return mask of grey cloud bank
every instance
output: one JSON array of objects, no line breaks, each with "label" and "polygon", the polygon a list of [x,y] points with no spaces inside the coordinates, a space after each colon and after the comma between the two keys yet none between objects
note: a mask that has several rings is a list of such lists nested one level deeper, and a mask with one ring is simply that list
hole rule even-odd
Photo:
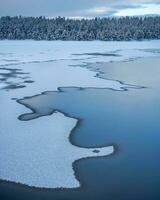
[{"label": "grey cloud bank", "polygon": [[136,11],[137,11],[141,8],[142,8],[147,11],[141,14],[159,14],[160,10],[160,1],[154,0],[126,0],[122,1],[118,0],[66,0],[40,0],[36,1],[28,0],[0,0],[0,16],[4,16],[8,15],[13,16],[21,15],[26,16],[39,16],[54,17],[58,16],[73,17],[98,17],[113,16],[118,14],[116,13],[120,13],[120,15],[128,15],[128,13],[122,11],[127,11],[125,10],[129,9],[133,10],[136,16]]}]

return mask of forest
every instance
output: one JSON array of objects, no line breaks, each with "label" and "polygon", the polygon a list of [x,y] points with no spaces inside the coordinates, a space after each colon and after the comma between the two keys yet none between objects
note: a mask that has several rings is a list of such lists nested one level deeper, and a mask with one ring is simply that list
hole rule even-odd
[{"label": "forest", "polygon": [[42,40],[92,40],[115,41],[119,41],[126,40],[124,41],[137,40],[156,39],[160,39],[160,16],[148,17],[123,17],[117,18],[111,17],[105,18],[83,19],[72,19],[61,17],[51,18],[41,17],[28,17],[18,16],[14,17],[6,16],[0,18],[0,39],[19,40],[27,39]]}]

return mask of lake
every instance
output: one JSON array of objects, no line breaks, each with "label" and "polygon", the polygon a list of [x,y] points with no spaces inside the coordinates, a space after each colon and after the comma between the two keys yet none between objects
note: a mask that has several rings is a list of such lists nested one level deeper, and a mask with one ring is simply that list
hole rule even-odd
[{"label": "lake", "polygon": [[[14,41],[1,41],[5,49],[1,51],[1,69],[0,73],[1,79],[1,110],[3,114],[0,118],[1,133],[0,154],[0,177],[4,180],[0,182],[1,194],[3,199],[23,199],[35,199],[80,199],[97,198],[114,200],[119,199],[153,199],[158,200],[160,196],[159,189],[160,182],[159,175],[160,162],[158,158],[159,146],[159,132],[160,128],[159,121],[160,114],[159,77],[160,72],[159,65],[159,41],[132,42],[52,42]],[[67,177],[67,163],[71,161],[69,157],[73,158],[73,168],[75,179],[80,183],[76,189],[71,179],[61,180],[56,184],[54,180],[48,190],[47,185],[53,175],[52,169],[61,176]],[[64,139],[69,136],[69,143],[85,152],[77,159],[79,153],[72,150],[67,154],[68,149],[65,143],[60,149],[60,153],[54,154],[53,147]],[[107,152],[102,150],[108,147],[113,147],[114,151]],[[63,159],[58,168],[54,168],[54,164]],[[65,180],[69,181],[65,188],[62,184]],[[47,188],[33,188],[38,184]],[[64,132],[63,137],[57,137],[60,132]],[[36,53],[43,50],[42,57]],[[32,172],[32,166],[37,166],[38,173],[36,167]],[[86,150],[95,151],[86,154]],[[30,47],[36,51],[29,52]],[[44,165],[46,156],[48,164]],[[58,113],[62,113],[57,121]],[[66,136],[67,129],[70,135]],[[58,183],[62,188],[56,187]],[[46,53],[49,48],[51,53]],[[25,185],[35,186],[30,187]]]}]

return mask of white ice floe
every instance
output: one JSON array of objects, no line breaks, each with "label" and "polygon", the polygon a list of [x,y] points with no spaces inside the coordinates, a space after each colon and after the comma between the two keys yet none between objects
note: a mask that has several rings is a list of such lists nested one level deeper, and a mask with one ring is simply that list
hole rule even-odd
[{"label": "white ice floe", "polygon": [[[12,121],[14,128],[11,125],[6,128],[1,125],[0,155],[0,179],[26,184],[30,186],[45,188],[70,188],[79,187],[80,185],[79,181],[75,177],[75,173],[73,170],[72,165],[74,161],[83,158],[99,156],[105,156],[113,153],[113,146],[106,147],[102,148],[82,148],[72,145],[69,140],[69,136],[72,129],[76,126],[77,120],[72,118],[66,117],[60,113],[55,113],[54,115],[45,117],[31,121],[26,122],[18,121],[15,117]],[[99,150],[99,153],[94,153],[94,149]]]},{"label": "white ice floe", "polygon": [[[109,41],[105,42],[99,41],[85,41],[81,42],[75,41],[34,41],[30,40],[20,41],[9,41],[5,40],[0,42],[0,66],[6,65],[21,64],[31,62],[39,62],[59,60],[63,59],[68,60],[73,59],[78,59],[79,64],[85,62],[83,61],[90,62],[103,62],[116,61],[124,60],[130,58],[151,56],[155,56],[157,51],[155,51],[160,49],[160,40],[148,41],[131,41],[127,42],[119,41],[121,42]],[[99,56],[101,55],[96,56],[95,53],[108,53],[121,55],[120,57],[108,56]],[[154,49],[155,52],[150,51]],[[89,53],[90,55],[84,54]],[[94,53],[94,55],[90,54]]]},{"label": "white ice floe", "polygon": [[[114,80],[106,80],[97,77],[97,72],[91,71],[89,69],[78,66],[70,66],[73,65],[78,65],[90,60],[91,62],[116,60],[130,58],[130,54],[120,57],[88,56],[77,56],[71,54],[76,54],[100,52],[101,53],[118,50],[130,49],[130,52],[136,52],[135,49],[144,48],[158,48],[160,42],[152,42],[154,41],[140,43],[110,42],[62,42],[60,41],[54,42],[15,41],[0,41],[0,65],[5,65],[6,69],[20,69],[30,77],[33,83],[23,83],[27,87],[11,90],[4,90],[5,87],[9,85],[10,80],[13,84],[23,84],[22,79],[26,74],[21,74],[21,77],[17,76],[13,76],[6,81],[0,81],[0,108],[1,112],[0,119],[0,179],[26,184],[30,186],[50,188],[62,187],[67,188],[78,187],[80,184],[76,178],[72,166],[73,162],[78,159],[96,156],[106,156],[114,152],[113,146],[98,148],[99,153],[94,153],[92,149],[80,148],[70,143],[69,138],[72,129],[76,126],[77,120],[63,115],[62,113],[57,113],[53,115],[43,117],[29,121],[21,121],[17,118],[22,114],[28,113],[28,109],[11,98],[16,98],[21,99],[25,97],[35,95],[45,91],[57,91],[59,87],[79,87],[86,88],[90,87],[103,88],[110,88],[116,90],[124,90],[124,87],[133,87]],[[6,61],[11,57],[14,62]],[[41,61],[53,60],[50,62],[41,62]],[[144,55],[152,55],[145,52]]]},{"label": "white ice floe", "polygon": [[[0,107],[2,115],[0,115],[0,179],[22,183],[31,186],[49,188],[65,187],[66,188],[78,187],[80,184],[76,178],[72,166],[73,162],[78,159],[95,156],[107,155],[113,152],[113,146],[101,148],[99,148],[100,152],[96,153],[92,152],[93,149],[78,148],[69,142],[68,138],[72,129],[75,127],[77,120],[67,117],[62,114],[55,114],[51,116],[39,118],[38,119],[26,122],[18,120],[17,117],[28,112],[27,108],[19,104],[10,98],[21,98],[27,96],[31,96],[49,90],[56,91],[58,87],[76,86],[81,87],[111,87],[122,91],[122,85],[116,81],[102,79],[95,77],[96,73],[80,67],[68,67],[67,65],[72,64],[68,61],[61,61],[60,64],[57,60],[55,63],[35,63],[19,66],[20,69],[26,70],[30,73],[31,79],[36,82],[27,85],[27,87],[6,92],[5,90],[0,91],[1,102]],[[14,80],[17,81],[17,76]],[[13,78],[10,79],[14,82]]]},{"label": "white ice floe", "polygon": [[[7,82],[12,82],[12,84],[18,84],[27,85],[27,87],[20,91],[14,91],[14,96],[19,97],[21,94],[21,97],[30,96],[40,93],[44,91],[55,91],[60,87],[71,87],[94,88],[109,88],[115,90],[123,91],[125,87],[126,88],[136,88],[133,86],[131,86],[127,84],[123,84],[118,81],[114,80],[112,80],[102,79],[97,77],[98,73],[90,70],[86,68],[78,66],[69,66],[73,64],[73,62],[69,60],[63,61],[65,60],[61,61],[58,61],[46,63],[30,63],[23,65],[18,65],[19,69],[22,69],[23,72],[25,72],[29,73],[30,79],[34,81],[34,83],[30,84],[22,83],[22,77],[27,75],[25,75],[25,74],[20,77],[15,76],[15,77],[8,78]],[[13,65],[9,68],[14,68],[15,66]]]}]

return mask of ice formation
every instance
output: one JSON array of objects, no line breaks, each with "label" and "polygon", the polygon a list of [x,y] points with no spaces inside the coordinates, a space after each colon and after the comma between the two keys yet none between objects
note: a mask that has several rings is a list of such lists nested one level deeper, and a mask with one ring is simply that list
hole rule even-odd
[{"label": "ice formation", "polygon": [[[69,141],[69,136],[73,128],[76,126],[77,120],[66,116],[60,112],[50,116],[46,116],[29,121],[22,121],[18,120],[19,116],[28,112],[27,108],[13,100],[35,95],[45,91],[57,91],[59,87],[102,88],[107,88],[122,91],[128,88],[138,88],[137,86],[133,86],[114,80],[100,79],[97,73],[86,68],[79,66],[85,62],[115,61],[129,59],[131,55],[134,57],[139,56],[138,50],[141,46],[140,43],[114,42],[109,43],[101,42],[60,42],[51,42],[43,41],[39,42],[29,41],[0,41],[0,108],[1,112],[0,119],[0,179],[21,183],[37,187],[53,188],[62,187],[66,188],[79,187],[80,183],[76,178],[72,166],[75,160],[95,156],[105,156],[111,154],[114,150],[113,146],[89,149],[75,146]],[[158,48],[159,42],[144,42],[143,47],[147,49],[150,48]],[[121,56],[96,56],[95,52],[104,53],[112,52],[116,50],[116,54],[121,54]],[[151,55],[151,53],[141,51],[141,56]],[[92,53],[79,56],[75,55],[84,53]],[[130,48],[128,44],[131,44]]]}]

